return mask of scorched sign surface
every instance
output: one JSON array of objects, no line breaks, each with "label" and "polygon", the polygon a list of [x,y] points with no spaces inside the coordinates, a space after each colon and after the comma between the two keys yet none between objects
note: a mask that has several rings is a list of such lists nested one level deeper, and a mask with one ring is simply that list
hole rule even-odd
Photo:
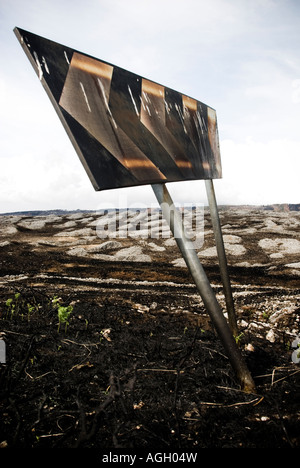
[{"label": "scorched sign surface", "polygon": [[214,179],[222,177],[216,113],[214,109],[190,97],[118,67],[16,27],[15,33],[54,106],[96,190],[160,183],[201,179]]}]

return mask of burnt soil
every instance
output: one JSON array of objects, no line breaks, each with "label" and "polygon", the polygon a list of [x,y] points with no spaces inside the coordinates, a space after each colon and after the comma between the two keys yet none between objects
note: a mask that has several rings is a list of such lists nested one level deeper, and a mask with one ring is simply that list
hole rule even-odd
[{"label": "burnt soil", "polygon": [[[72,258],[72,264],[63,252],[44,249],[35,252],[16,243],[2,255],[3,275],[26,274],[28,279],[8,282],[1,290],[1,338],[6,342],[6,364],[0,364],[0,447],[15,448],[134,448],[158,450],[216,448],[300,448],[299,400],[300,380],[299,366],[291,360],[291,341],[284,331],[296,317],[288,317],[277,332],[279,337],[274,343],[263,339],[250,330],[245,329],[239,342],[241,351],[256,383],[256,393],[243,393],[200,299],[195,301],[195,290],[188,272],[162,261],[149,264],[134,262],[119,263]],[[229,268],[234,285],[247,283],[264,288],[269,297],[296,291],[297,281],[283,275],[272,279],[272,285],[281,288],[279,293],[266,289],[270,281],[261,268]],[[212,266],[205,269],[216,293],[221,293],[218,267]],[[57,305],[73,307],[67,326],[58,322]],[[247,296],[237,296],[245,316],[237,318],[248,320]],[[117,280],[98,285],[93,282],[94,277]],[[13,298],[14,311],[5,304],[8,298]],[[36,274],[44,271],[52,272],[51,277]],[[262,300],[258,294],[255,306]]]}]

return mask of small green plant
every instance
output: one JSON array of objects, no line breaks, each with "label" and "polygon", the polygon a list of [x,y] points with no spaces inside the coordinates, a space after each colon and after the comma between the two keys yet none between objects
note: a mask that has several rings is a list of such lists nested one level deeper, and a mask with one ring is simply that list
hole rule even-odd
[{"label": "small green plant", "polygon": [[7,312],[6,316],[10,315],[10,318],[13,318],[13,316],[18,314],[20,309],[20,298],[21,294],[20,293],[16,293],[14,296],[14,298],[11,298],[7,299],[6,304],[7,308]]},{"label": "small green plant", "polygon": [[13,300],[11,297],[9,300],[8,298],[6,302],[7,310],[6,317],[7,317],[9,313],[11,317],[13,316],[14,312],[15,305],[13,304]]},{"label": "small green plant", "polygon": [[54,296],[51,301],[52,305],[53,309],[54,308],[58,305],[59,305],[59,304],[61,300],[62,299],[56,296]]},{"label": "small green plant", "polygon": [[25,298],[21,296],[21,293],[15,293],[13,298],[7,299],[5,303],[6,307],[6,317],[11,319],[15,317],[20,316],[22,320],[26,314],[29,322],[30,318],[34,311],[38,311],[41,305],[36,303],[35,298],[33,298],[33,304],[28,302]]},{"label": "small green plant", "polygon": [[32,314],[36,309],[36,307],[35,306],[30,304],[31,303],[27,303],[27,317],[29,322],[30,318],[30,317]]},{"label": "small green plant", "polygon": [[67,328],[69,324],[69,318],[73,311],[73,303],[72,303],[67,306],[62,305],[61,303],[62,299],[60,297],[54,296],[51,301],[52,305],[52,308],[57,310],[58,320],[58,333],[60,330],[60,328],[63,323],[65,326],[65,333],[67,330]]},{"label": "small green plant", "polygon": [[239,345],[242,338],[243,338],[244,334],[242,331],[239,335],[235,336],[234,337],[237,345]]},{"label": "small green plant", "polygon": [[264,311],[262,315],[263,319],[267,321],[269,320],[270,314],[269,312]]},{"label": "small green plant", "polygon": [[16,293],[15,296],[16,304],[18,302],[21,296],[21,294],[20,293]]},{"label": "small green plant", "polygon": [[65,307],[63,306],[59,306],[57,310],[58,312],[58,316],[59,322],[58,327],[58,331],[60,330],[60,326],[61,324],[65,324],[65,333],[69,324],[69,317],[73,311],[73,306],[70,305]]}]

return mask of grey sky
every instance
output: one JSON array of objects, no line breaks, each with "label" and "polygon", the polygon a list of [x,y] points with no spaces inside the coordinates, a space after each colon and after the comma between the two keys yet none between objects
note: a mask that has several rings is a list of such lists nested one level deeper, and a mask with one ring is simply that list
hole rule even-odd
[{"label": "grey sky", "polygon": [[[217,110],[223,171],[223,179],[215,182],[218,202],[238,204],[299,203],[300,135],[299,128],[300,118],[300,2],[296,0],[174,0],[53,0],[11,1],[0,0],[0,42],[2,63],[0,71],[0,212],[37,209],[62,208],[96,208],[104,203],[118,205],[125,203],[155,203],[150,186],[103,192],[95,192],[47,96],[13,33],[13,28],[17,26],[117,65],[186,94],[207,104]],[[206,202],[204,182],[170,184],[169,189],[177,202]]]}]

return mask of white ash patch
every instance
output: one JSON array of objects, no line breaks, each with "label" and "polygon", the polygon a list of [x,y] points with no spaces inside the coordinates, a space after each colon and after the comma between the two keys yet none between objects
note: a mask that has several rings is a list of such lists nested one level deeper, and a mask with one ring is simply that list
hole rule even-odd
[{"label": "white ash patch", "polygon": [[148,248],[149,246],[151,250],[159,252],[167,250],[166,249],[166,248],[162,246],[160,246],[154,243],[155,242],[151,242],[149,243],[148,244]]},{"label": "white ash patch", "polygon": [[259,247],[266,251],[270,254],[278,253],[287,254],[300,254],[300,241],[296,239],[292,238],[275,238],[277,239],[263,238],[258,243]]},{"label": "white ash patch", "polygon": [[0,242],[0,247],[5,247],[9,245],[11,243],[8,241],[2,241],[4,242]]},{"label": "white ash patch", "polygon": [[105,250],[114,250],[122,248],[122,243],[121,243],[117,241],[110,240],[100,244],[94,245],[92,245],[88,247],[88,251],[91,253],[94,253]]},{"label": "white ash patch", "polygon": [[71,214],[66,216],[66,218],[72,220],[76,220],[84,218],[86,218],[87,214],[88,213],[73,213]]},{"label": "white ash patch", "polygon": [[279,259],[284,258],[284,254],[279,252],[274,253],[270,254],[269,253],[270,258],[275,259]]},{"label": "white ash patch", "polygon": [[54,236],[59,237],[79,237],[81,236],[86,237],[93,236],[95,235],[95,231],[91,228],[81,228],[83,229],[79,229],[70,231],[62,231],[55,234],[54,235]]},{"label": "white ash patch", "polygon": [[217,251],[216,247],[210,247],[204,250],[201,250],[198,254],[199,257],[217,257]]},{"label": "white ash patch", "polygon": [[17,228],[14,226],[7,226],[1,229],[1,235],[5,236],[14,235],[18,233],[19,232]]},{"label": "white ash patch", "polygon": [[230,234],[226,234],[224,235],[223,236],[223,240],[225,244],[238,244],[242,242],[242,238],[239,236]]},{"label": "white ash patch", "polygon": [[285,265],[285,267],[290,268],[296,269],[300,269],[300,262],[296,262],[294,263],[290,263]]},{"label": "white ash patch", "polygon": [[43,229],[46,225],[46,221],[44,220],[28,220],[20,222],[18,224],[19,228],[20,227],[31,230],[38,230]]},{"label": "white ash patch", "polygon": [[144,254],[141,247],[139,246],[131,246],[133,247],[124,248],[120,250],[115,254],[115,258],[118,260],[128,261],[147,262],[151,262],[152,258],[148,255]]},{"label": "white ash patch", "polygon": [[167,247],[171,247],[176,246],[176,239],[175,241],[174,237],[170,237],[170,238],[164,241],[164,245]]},{"label": "white ash patch", "polygon": [[237,256],[241,256],[245,254],[246,252],[246,248],[242,245],[235,244],[231,244],[225,243],[224,245],[226,253],[227,253],[230,255]]},{"label": "white ash patch", "polygon": [[[246,249],[244,246],[237,243],[231,242],[224,242],[224,246],[226,254],[234,256],[241,256],[245,254],[246,253]],[[199,251],[198,254],[199,257],[217,257],[217,249],[214,245],[214,247],[210,247],[202,251]],[[236,236],[229,236],[232,237],[238,237]]]},{"label": "white ash patch", "polygon": [[[151,262],[152,258],[148,255],[144,254],[141,246],[133,246],[125,248],[120,248],[122,244],[112,241],[108,241],[104,243],[97,246],[85,247],[74,247],[68,250],[67,253],[74,256],[83,257],[89,256],[89,258],[92,258],[105,261],[114,261],[145,262]],[[97,253],[104,251],[111,251],[116,250],[117,251],[111,254],[107,253]]]},{"label": "white ash patch", "polygon": [[246,262],[240,262],[235,264],[236,267],[246,268],[250,268],[252,266],[250,262],[244,261]]},{"label": "white ash patch", "polygon": [[92,216],[88,217],[85,217],[81,219],[78,220],[78,223],[83,224],[88,224],[93,221],[94,221],[94,217],[90,217]]},{"label": "white ash patch", "polygon": [[187,267],[187,266],[183,258],[178,258],[174,260],[171,263],[176,267],[182,268]]},{"label": "white ash patch", "polygon": [[67,221],[65,222],[58,227],[61,229],[65,229],[72,228],[77,226],[77,223],[74,221]]},{"label": "white ash patch", "polygon": [[67,254],[74,256],[77,256],[82,257],[87,256],[87,250],[82,247],[73,247],[67,251]]}]

